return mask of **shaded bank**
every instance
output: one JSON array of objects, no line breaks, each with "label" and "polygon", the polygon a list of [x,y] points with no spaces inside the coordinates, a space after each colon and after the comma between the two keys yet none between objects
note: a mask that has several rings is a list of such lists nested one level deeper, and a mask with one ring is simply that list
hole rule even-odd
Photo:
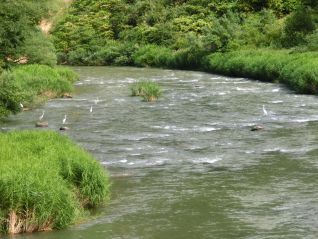
[{"label": "shaded bank", "polygon": [[92,156],[65,137],[53,132],[19,131],[21,132],[0,133],[0,161],[1,165],[0,172],[0,232],[13,234],[15,233],[39,231],[57,229],[63,228],[80,219],[83,215],[84,209],[95,207],[104,203],[108,197],[109,193],[109,183],[108,176],[98,162],[94,160]]}]

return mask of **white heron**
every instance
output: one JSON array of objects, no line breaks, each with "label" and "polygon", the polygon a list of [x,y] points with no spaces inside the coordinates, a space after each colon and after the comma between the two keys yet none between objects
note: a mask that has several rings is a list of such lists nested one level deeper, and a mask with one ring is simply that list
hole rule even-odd
[{"label": "white heron", "polygon": [[42,114],[39,118],[40,121],[43,119],[45,112],[43,109]]},{"label": "white heron", "polygon": [[94,101],[95,104],[98,104],[99,102],[99,98],[97,97]]},{"label": "white heron", "polygon": [[20,101],[20,107],[23,108],[25,107],[23,105]]},{"label": "white heron", "polygon": [[90,109],[90,113],[94,112],[93,111],[93,106],[91,106]]},{"label": "white heron", "polygon": [[264,104],[263,106],[263,115],[266,116],[268,115],[267,109],[266,111]]},{"label": "white heron", "polygon": [[66,123],[67,115],[64,115],[64,118],[62,122],[64,125]]}]

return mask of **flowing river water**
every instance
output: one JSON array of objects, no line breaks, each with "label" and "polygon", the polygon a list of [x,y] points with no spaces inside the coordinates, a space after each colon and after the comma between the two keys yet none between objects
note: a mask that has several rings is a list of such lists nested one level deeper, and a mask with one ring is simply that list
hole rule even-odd
[{"label": "flowing river water", "polygon": [[[43,107],[50,129],[57,130],[61,126],[63,117],[67,113],[67,125],[71,130],[63,132],[92,153],[110,173],[112,182],[112,196],[107,206],[99,210],[92,220],[60,231],[20,235],[14,238],[21,239],[76,239],[80,238],[99,239],[155,239],[248,238],[252,239],[275,238],[318,238],[318,100],[316,96],[297,95],[276,84],[263,83],[242,78],[231,78],[206,73],[155,69],[96,67],[80,67],[74,68],[80,75],[80,81],[76,83],[74,98],[51,100]],[[163,96],[157,103],[147,103],[138,98],[130,97],[130,84],[139,80],[150,80],[162,85]],[[11,116],[1,127],[4,131],[16,129],[32,129],[43,108]],[[264,130],[250,131],[251,125],[262,125]],[[263,114],[263,104],[268,114]]]}]

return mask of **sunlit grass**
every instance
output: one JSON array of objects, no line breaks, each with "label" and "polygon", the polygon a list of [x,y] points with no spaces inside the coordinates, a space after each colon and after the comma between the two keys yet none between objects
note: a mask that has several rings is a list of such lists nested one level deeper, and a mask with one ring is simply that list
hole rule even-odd
[{"label": "sunlit grass", "polygon": [[297,53],[284,50],[262,50],[243,50],[234,52],[213,54],[208,57],[205,65],[205,69],[210,72],[219,73],[232,76],[244,77],[248,77],[259,80],[273,82],[280,82],[285,84],[297,92],[302,93],[318,94],[318,52]]},{"label": "sunlit grass", "polygon": [[160,96],[161,96],[162,92],[161,88],[157,83],[149,81],[142,81],[132,84],[131,89],[131,95],[134,96],[141,96],[145,101],[150,102],[156,101]]},{"label": "sunlit grass", "polygon": [[65,137],[53,132],[21,131],[23,132],[13,132],[5,134],[0,134],[0,220],[0,232],[7,233],[15,233],[57,229],[63,228],[79,219],[82,214],[84,208],[95,207],[105,202],[109,195],[109,181],[106,172],[92,156]]}]

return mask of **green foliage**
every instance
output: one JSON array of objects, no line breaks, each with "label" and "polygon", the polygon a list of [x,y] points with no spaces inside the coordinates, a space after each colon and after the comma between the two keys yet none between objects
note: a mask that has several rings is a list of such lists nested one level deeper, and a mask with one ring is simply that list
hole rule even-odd
[{"label": "green foliage", "polygon": [[205,63],[205,70],[233,76],[248,77],[273,82],[281,82],[286,84],[299,93],[309,93],[318,94],[318,53],[291,53],[287,51],[259,50],[246,50],[244,51],[239,51],[221,54],[213,54],[208,57]]},{"label": "green foliage", "polygon": [[[116,0],[97,0],[92,4],[90,0],[73,1],[68,13],[55,25],[53,33],[54,43],[58,51],[59,62],[64,64],[85,65],[129,65],[133,64],[169,67],[198,68],[202,57],[213,52],[225,52],[244,48],[257,47],[290,47],[286,42],[293,42],[291,46],[296,46],[304,42],[304,37],[307,33],[305,28],[311,31],[313,26],[310,21],[312,13],[308,6],[313,7],[311,2],[307,3],[306,7],[301,7],[301,4],[305,5],[304,0],[268,0],[264,1],[256,0],[241,1],[233,0],[220,1],[194,0],[182,1],[156,0],[136,0],[132,1]],[[302,23],[298,20],[306,13],[299,14],[295,9],[305,9],[310,12]],[[168,48],[173,55],[167,58]],[[155,56],[154,52],[159,53],[159,57]],[[161,54],[158,49],[164,49]],[[151,51],[146,54],[145,49]],[[293,14],[286,18],[289,13]]]},{"label": "green foliage", "polygon": [[[252,77],[264,80],[278,80],[290,85],[300,92],[316,92],[316,74],[309,70],[309,66],[314,67],[309,61],[317,62],[312,58],[315,53],[307,53],[302,56],[299,52],[313,51],[318,49],[317,42],[318,6],[317,1],[309,0],[224,0],[180,0],[176,1],[166,0],[97,0],[92,3],[88,0],[74,1],[67,15],[56,25],[54,33],[54,42],[59,54],[59,62],[80,65],[125,65],[148,66],[185,69],[200,69],[204,67],[227,74]],[[293,48],[294,54],[289,54],[284,51],[253,51],[258,48],[280,49]],[[208,54],[212,54],[210,62],[206,61]],[[310,57],[307,61],[302,57]],[[233,59],[228,58],[233,55]]]},{"label": "green foliage", "polygon": [[312,51],[318,51],[318,29],[316,30],[311,34],[309,34],[306,38],[306,43],[305,48],[306,46],[307,50]]},{"label": "green foliage", "polygon": [[286,47],[291,47],[306,43],[305,42],[305,38],[308,34],[313,32],[315,29],[315,25],[312,17],[308,9],[304,7],[300,7],[293,13],[287,18],[285,27],[284,32],[284,36],[282,40],[283,45]]},{"label": "green foliage", "polygon": [[[72,91],[72,83],[76,80],[76,75],[69,72],[67,73],[67,69],[61,70],[58,68],[56,69],[48,66],[40,65],[26,65],[24,66],[16,67],[11,73],[13,78],[14,78],[17,85],[22,89],[27,92],[33,95],[39,95],[46,92],[50,92],[57,96],[61,96],[64,93]],[[65,78],[66,75],[69,78]]]},{"label": "green foliage", "polygon": [[39,230],[56,229],[63,228],[79,219],[83,208],[97,206],[105,202],[109,194],[109,180],[103,168],[87,152],[75,145],[67,138],[52,132],[21,131],[23,132],[13,132],[6,134],[0,134],[0,161],[1,165],[0,172],[0,232],[9,232],[9,225],[15,222],[8,216],[14,214],[20,222],[20,226],[15,225],[15,232],[30,232]]},{"label": "green foliage", "polygon": [[47,37],[43,35],[43,33],[38,31],[30,34],[25,41],[23,46],[19,49],[17,50],[20,50],[20,54],[24,56],[27,56],[29,65],[30,64],[39,64],[51,66],[55,66],[57,62],[57,60],[53,43],[47,39]]},{"label": "green foliage", "polygon": [[155,101],[161,96],[162,92],[161,88],[160,87],[157,83],[149,81],[142,81],[132,84],[131,88],[132,96],[139,96],[143,97],[144,101],[151,102]]},{"label": "green foliage", "polygon": [[[54,0],[44,0],[40,1],[32,0],[18,0],[20,1],[3,0],[0,4],[0,59],[7,64],[12,64],[12,60],[18,59],[21,55],[20,49],[26,47],[25,44],[27,39],[34,37],[34,35],[38,30],[37,25],[42,17],[48,16],[49,12],[51,12]],[[40,46],[44,49],[44,42]],[[29,40],[29,45],[31,43]],[[32,61],[35,62],[36,60]]]},{"label": "green foliage", "polygon": [[72,70],[60,67],[54,68],[43,65],[23,65],[3,72],[0,76],[0,118],[7,115],[21,111],[20,102],[24,105],[30,105],[40,97],[42,98],[62,96],[64,93],[71,92],[73,88],[72,84],[78,77]]},{"label": "green foliage", "polygon": [[173,56],[172,57],[173,51],[168,48],[161,47],[154,45],[147,45],[142,47],[137,51],[135,53],[133,56],[134,64],[137,66],[145,66],[164,67],[168,67],[172,64]]},{"label": "green foliage", "polygon": [[11,113],[16,113],[20,111],[21,110],[20,103],[24,100],[24,96],[23,95],[22,90],[16,83],[12,75],[8,72],[3,72],[0,76],[0,118],[4,116],[8,116]]}]

